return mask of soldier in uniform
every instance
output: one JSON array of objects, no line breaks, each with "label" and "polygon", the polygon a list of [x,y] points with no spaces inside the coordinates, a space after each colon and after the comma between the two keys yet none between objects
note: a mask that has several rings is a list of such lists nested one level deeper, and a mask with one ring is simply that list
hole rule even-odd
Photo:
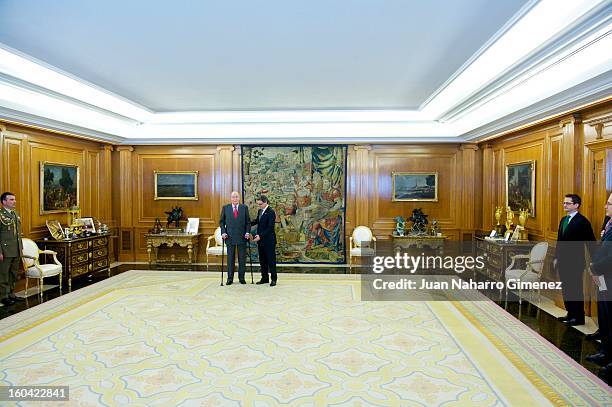
[{"label": "soldier in uniform", "polygon": [[4,192],[0,197],[0,201],[2,205],[0,209],[0,302],[5,305],[12,305],[18,300],[13,293],[21,259],[22,248],[21,239],[21,227],[20,218],[15,210],[16,204],[16,198],[14,194],[10,192]]}]

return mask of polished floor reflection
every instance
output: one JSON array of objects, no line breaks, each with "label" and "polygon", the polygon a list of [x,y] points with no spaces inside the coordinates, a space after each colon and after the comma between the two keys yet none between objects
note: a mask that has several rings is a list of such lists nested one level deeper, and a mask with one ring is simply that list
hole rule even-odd
[{"label": "polished floor reflection", "polygon": [[[566,326],[551,315],[541,310],[537,307],[525,301],[520,305],[513,300],[507,303],[507,311],[512,315],[560,349],[573,359],[595,374],[599,371],[599,366],[585,360],[586,356],[597,351],[598,342],[587,340],[584,334],[574,328]],[[116,275],[129,270],[173,270],[206,271],[206,265],[178,265],[174,266],[164,265],[151,265],[140,263],[133,264],[122,264],[111,269],[110,276]],[[358,272],[359,269],[344,267],[279,267],[279,288],[282,289],[282,273],[346,274]],[[37,294],[11,306],[0,307],[0,319],[15,314],[39,304],[39,298]],[[90,285],[108,278],[110,273],[102,272],[73,279],[71,288],[75,290]],[[47,301],[61,295],[58,287],[43,293],[43,300]],[[209,272],[218,274],[221,282],[221,276],[219,266],[211,266]],[[253,281],[259,281],[258,268],[253,266]],[[251,269],[247,266],[246,281],[251,284]],[[497,302],[498,298],[495,293],[491,293],[490,297]],[[51,278],[45,281],[47,284],[52,283],[53,279]],[[504,307],[504,302],[498,302],[499,306]],[[68,289],[64,289],[65,294]]]}]

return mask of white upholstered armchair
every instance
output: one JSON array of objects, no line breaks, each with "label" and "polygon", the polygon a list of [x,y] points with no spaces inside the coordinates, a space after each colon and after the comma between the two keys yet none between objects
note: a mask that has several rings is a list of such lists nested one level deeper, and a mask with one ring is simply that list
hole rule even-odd
[{"label": "white upholstered armchair", "polygon": [[349,245],[349,267],[352,268],[352,257],[363,257],[372,256],[375,254],[376,246],[376,238],[369,227],[365,226],[357,226],[354,230],[350,238]]},{"label": "white upholstered armchair", "polygon": [[[510,279],[522,282],[539,282],[541,277],[548,248],[548,242],[540,242],[533,247],[528,255],[522,254],[512,256],[512,261],[505,271],[505,290],[506,302],[507,304],[508,292],[508,282]],[[520,259],[526,259],[527,261],[524,268],[515,268],[515,262]],[[519,296],[519,304],[522,303],[522,290],[519,284],[518,294]],[[540,300],[540,290],[538,287],[538,304]]]},{"label": "white upholstered armchair", "polygon": [[[27,294],[29,279],[37,279],[38,281],[39,294],[42,302],[43,282],[44,278],[59,275],[59,281],[60,293],[62,288],[62,264],[58,261],[56,252],[51,250],[40,250],[33,240],[26,238],[22,238],[22,244],[23,248],[22,255],[22,259],[26,273],[26,281],[25,290]],[[47,264],[40,264],[39,258],[41,254],[49,254],[53,256],[53,263]]]},{"label": "white upholstered armchair", "polygon": [[212,235],[207,238],[206,255],[206,264],[208,270],[209,259],[209,255],[218,256],[227,255],[227,248],[223,245],[223,241],[221,235],[221,228],[217,227],[213,235]]}]

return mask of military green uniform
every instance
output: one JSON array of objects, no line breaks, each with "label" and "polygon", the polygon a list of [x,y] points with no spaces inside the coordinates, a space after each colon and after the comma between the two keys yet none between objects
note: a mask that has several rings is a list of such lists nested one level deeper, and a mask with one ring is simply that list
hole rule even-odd
[{"label": "military green uniform", "polygon": [[20,263],[22,250],[21,235],[21,227],[20,218],[16,212],[8,210],[4,208],[0,208],[0,250],[3,255],[3,259],[0,263],[0,299],[7,298],[14,290]]}]

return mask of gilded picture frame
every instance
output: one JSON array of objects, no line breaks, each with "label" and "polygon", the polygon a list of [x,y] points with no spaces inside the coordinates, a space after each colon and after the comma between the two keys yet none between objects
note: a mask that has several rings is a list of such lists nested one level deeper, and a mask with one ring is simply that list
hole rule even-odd
[{"label": "gilded picture frame", "polygon": [[154,200],[198,200],[198,171],[154,171]]},{"label": "gilded picture frame", "polygon": [[438,172],[392,172],[392,201],[396,202],[409,201],[423,201],[438,202]]},{"label": "gilded picture frame", "polygon": [[530,217],[535,217],[535,211],[536,163],[535,159],[521,162],[506,164],[506,180],[505,197],[506,207],[510,206],[513,211],[518,211],[522,209],[528,209]]},{"label": "gilded picture frame", "polygon": [[78,165],[40,161],[40,215],[67,212],[70,207],[79,207],[79,196],[80,174]]}]

